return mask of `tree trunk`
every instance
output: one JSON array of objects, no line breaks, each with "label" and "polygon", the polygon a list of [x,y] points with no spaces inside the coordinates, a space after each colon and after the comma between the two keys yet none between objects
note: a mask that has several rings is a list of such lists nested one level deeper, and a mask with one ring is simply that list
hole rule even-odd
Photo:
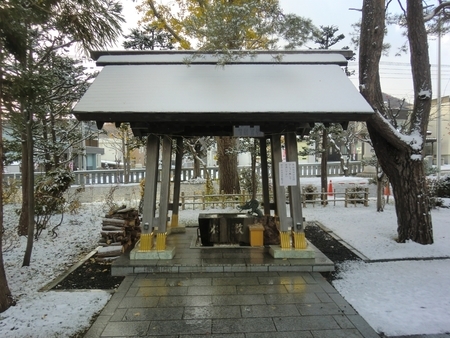
[{"label": "tree trunk", "polygon": [[252,189],[252,199],[256,199],[257,190],[258,186],[258,183],[256,179],[256,154],[257,148],[256,143],[256,139],[253,139],[253,148],[251,154],[251,167],[252,173],[251,171]]},{"label": "tree trunk", "polygon": [[[44,155],[45,161],[44,168],[43,168],[46,173],[52,170],[53,166],[52,165],[52,156],[48,148],[44,149]],[[48,131],[50,129],[45,118],[41,118],[42,128],[42,138],[44,143],[45,141],[45,144],[49,144],[50,142]]]},{"label": "tree trunk", "polygon": [[[21,170],[22,200],[21,210],[20,214],[18,228],[18,236],[26,236],[28,232],[28,187],[27,183],[28,179],[28,165],[27,146],[26,142],[22,142],[21,146],[22,156]],[[26,141],[26,135],[27,134],[23,133],[22,138]]]},{"label": "tree trunk", "polygon": [[408,240],[423,244],[433,244],[433,237],[429,198],[424,170],[424,167],[421,161],[412,161],[407,158],[397,165],[398,169],[390,173],[390,179],[393,189],[393,193],[398,222],[398,241],[402,243]]},{"label": "tree trunk", "polygon": [[367,121],[368,130],[380,165],[392,184],[396,206],[398,239],[401,243],[412,240],[421,244],[433,244],[431,215],[429,209],[429,200],[422,158],[422,153],[430,109],[431,93],[427,37],[423,20],[422,0],[408,0],[407,18],[408,28],[408,38],[410,43],[411,59],[415,96],[414,109],[411,115],[411,133],[420,135],[422,139],[416,139],[417,143],[409,144],[402,140],[388,124],[385,118],[386,114],[382,96],[379,75],[379,61],[381,56],[385,21],[385,12],[384,1],[370,0],[364,0],[360,44],[360,89],[362,94],[366,99],[378,112]]},{"label": "tree trunk", "polygon": [[126,152],[126,156],[124,162],[124,183],[126,184],[130,183],[131,171],[131,152],[129,146],[130,145],[127,145]]},{"label": "tree trunk", "polygon": [[217,146],[218,150],[217,153],[219,169],[219,183],[220,191],[222,191],[226,194],[230,194],[236,192],[240,190],[239,183],[239,177],[237,167],[237,155],[235,151],[235,138],[231,137],[217,137]]},{"label": "tree trunk", "polygon": [[[3,219],[3,184],[0,184],[0,313],[1,313],[8,309],[12,305],[13,301],[12,295],[10,290],[8,284],[4,267],[2,243],[3,237],[4,228]],[[2,121],[3,117],[2,110],[3,102],[2,98],[3,88],[3,83],[2,52],[0,48],[0,135],[3,135]],[[3,163],[3,139],[4,138],[0,137],[0,182],[3,182],[3,172],[4,168]]]},{"label": "tree trunk", "polygon": [[26,169],[28,174],[27,181],[23,184],[27,186],[28,193],[26,197],[28,201],[28,207],[26,211],[28,219],[27,240],[27,244],[25,252],[22,266],[29,266],[31,261],[31,255],[33,246],[35,222],[34,217],[34,179],[33,142],[32,132],[33,114],[28,111],[26,120],[27,138],[25,143],[27,148],[27,152],[26,156],[28,159],[28,165]]},{"label": "tree trunk", "polygon": [[200,157],[201,159],[201,144],[197,142],[196,144],[195,142],[194,148],[195,154],[193,154],[193,159],[194,165],[193,172],[194,178],[200,178],[201,176],[201,163],[199,159]]},{"label": "tree trunk", "polygon": [[[328,186],[328,151],[329,146],[328,145],[328,131],[326,127],[324,125],[322,133],[322,143],[321,166],[321,192],[327,192]],[[322,204],[326,204],[327,202],[327,194],[322,193],[321,196]]]},{"label": "tree trunk", "polygon": [[376,201],[377,208],[377,212],[383,212],[384,210],[384,206],[382,202],[382,200],[384,192],[384,181],[385,175],[384,173],[380,174],[380,169],[378,165],[377,166],[376,171],[376,175],[377,191],[376,189],[377,195],[377,203]]},{"label": "tree trunk", "polygon": [[[56,126],[55,117],[53,113],[54,112],[50,112],[50,116],[51,134],[51,140],[53,145],[55,145],[58,143],[58,139],[56,133]],[[60,164],[60,157],[59,152],[54,151],[52,155],[53,160],[52,160],[54,169],[55,168],[58,168]]]}]

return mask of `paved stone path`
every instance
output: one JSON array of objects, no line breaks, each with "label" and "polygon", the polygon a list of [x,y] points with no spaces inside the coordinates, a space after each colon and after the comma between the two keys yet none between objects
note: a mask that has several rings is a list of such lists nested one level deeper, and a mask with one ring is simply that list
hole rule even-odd
[{"label": "paved stone path", "polygon": [[246,273],[144,274],[127,276],[86,335],[87,338],[98,337],[197,337],[258,338],[273,337],[350,338],[355,337],[379,338],[379,336],[365,321],[318,272],[274,272]]}]

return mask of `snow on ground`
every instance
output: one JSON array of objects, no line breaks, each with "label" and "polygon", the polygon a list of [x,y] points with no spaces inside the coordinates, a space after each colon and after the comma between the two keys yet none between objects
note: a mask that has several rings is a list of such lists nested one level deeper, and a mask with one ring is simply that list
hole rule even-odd
[{"label": "snow on ground", "polygon": [[380,263],[346,262],[344,269],[340,274],[341,279],[333,281],[333,285],[339,292],[378,333],[384,332],[387,336],[450,333],[450,295],[448,291],[448,286],[450,282],[450,260],[446,260],[420,261],[403,261]]},{"label": "snow on ground", "polygon": [[[102,291],[88,292],[63,292],[59,291],[37,292],[43,287],[70,267],[97,246],[102,213],[100,205],[86,205],[78,215],[65,215],[63,224],[56,229],[58,236],[54,238],[50,232],[45,230],[33,246],[31,263],[29,267],[21,267],[26,246],[26,237],[17,238],[14,228],[17,224],[18,218],[12,206],[6,206],[4,221],[5,226],[4,263],[9,287],[13,295],[17,300],[17,304],[0,314],[0,337],[7,337],[21,338],[30,337],[68,337],[80,330],[89,326],[91,318],[105,306],[111,295],[109,292]],[[58,222],[59,218],[53,221]]]},{"label": "snow on ground", "polygon": [[[361,205],[345,208],[343,201],[326,207],[308,205],[302,212],[307,221],[317,220],[335,233],[371,260],[380,260],[420,258],[422,260],[407,260],[370,263],[358,262],[348,262],[341,268],[340,278],[333,283],[336,288],[368,322],[373,328],[390,336],[399,335],[450,333],[450,294],[447,289],[450,281],[450,209],[438,209],[432,211],[435,244],[424,246],[413,243],[400,244],[395,242],[397,224],[393,205],[387,205],[384,213],[377,213],[373,199],[368,208]],[[4,255],[5,267],[10,288],[17,299],[17,305],[0,314],[0,337],[68,337],[88,326],[93,315],[102,309],[111,296],[107,291],[83,291],[67,292],[59,291],[37,292],[44,286],[96,247],[100,226],[102,213],[102,204],[87,204],[78,215],[66,215],[64,223],[57,229],[58,237],[53,239],[49,232],[44,232],[33,248],[31,267],[21,267],[26,242],[24,238],[17,239],[11,230],[17,223],[17,217],[9,206],[5,209],[5,225],[9,226],[6,237],[10,239],[6,242]],[[370,187],[372,197],[373,186],[367,185],[367,180],[356,178],[333,178],[334,188],[338,190],[346,186],[363,185]],[[180,219],[194,225],[200,210],[185,210],[180,213]],[[317,178],[302,179],[302,184],[320,184]],[[444,257],[448,259],[423,260]]]}]

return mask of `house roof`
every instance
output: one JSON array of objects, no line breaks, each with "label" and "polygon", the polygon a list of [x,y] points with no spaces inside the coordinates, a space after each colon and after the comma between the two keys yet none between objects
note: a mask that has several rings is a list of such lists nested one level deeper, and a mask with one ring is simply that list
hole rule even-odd
[{"label": "house roof", "polygon": [[105,66],[88,90],[72,111],[78,120],[96,120],[100,125],[104,122],[130,122],[134,133],[138,135],[153,133],[191,136],[212,135],[232,135],[234,126],[259,125],[262,132],[267,133],[302,130],[317,122],[331,122],[364,121],[373,114],[373,110],[348,79],[341,67],[346,64],[345,54],[338,52],[280,52],[281,60],[275,61],[273,52],[259,52],[251,56],[236,58],[225,66],[217,66],[217,54],[206,54],[198,57],[192,52],[172,52],[116,53],[96,53],[97,65]]}]

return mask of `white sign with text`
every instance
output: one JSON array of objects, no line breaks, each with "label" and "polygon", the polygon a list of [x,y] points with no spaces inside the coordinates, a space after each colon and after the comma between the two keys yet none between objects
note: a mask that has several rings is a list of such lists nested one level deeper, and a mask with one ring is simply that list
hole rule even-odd
[{"label": "white sign with text", "polygon": [[297,163],[295,162],[280,162],[279,164],[280,180],[280,186],[296,186],[297,184]]}]

